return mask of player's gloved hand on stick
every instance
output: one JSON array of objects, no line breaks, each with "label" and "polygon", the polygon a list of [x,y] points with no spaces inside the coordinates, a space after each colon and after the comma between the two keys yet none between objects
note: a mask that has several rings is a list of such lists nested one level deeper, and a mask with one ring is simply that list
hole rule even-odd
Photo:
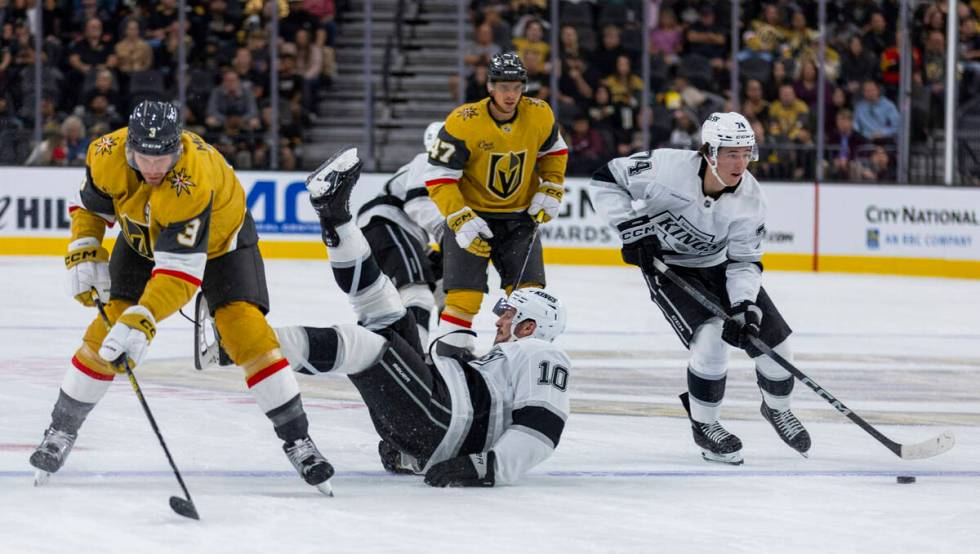
[{"label": "player's gloved hand on stick", "polygon": [[564,193],[564,189],[562,185],[557,184],[546,181],[542,181],[538,188],[538,190],[533,196],[529,207],[527,211],[537,223],[545,223],[558,216]]},{"label": "player's gloved hand on stick", "polygon": [[154,316],[142,305],[134,305],[125,310],[110,329],[99,350],[99,356],[114,366],[117,371],[124,372],[123,356],[127,356],[131,370],[139,365],[145,356],[148,347],[156,332]]},{"label": "player's gloved hand on stick", "polygon": [[468,206],[451,214],[447,218],[447,225],[454,233],[457,244],[462,248],[477,256],[489,257],[491,248],[489,244],[485,239],[492,238],[493,234],[486,222]]},{"label": "player's gloved hand on stick", "polygon": [[65,257],[65,264],[68,271],[68,293],[85,306],[91,307],[95,305],[91,290],[94,288],[100,300],[106,304],[109,300],[110,280],[108,266],[109,253],[95,237],[82,237],[69,244],[68,251]]},{"label": "player's gloved hand on stick", "polygon": [[434,465],[429,469],[425,476],[425,482],[431,486],[440,487],[452,486],[457,487],[493,487],[495,480],[495,454],[492,450],[485,453],[466,455],[450,459]]},{"label": "player's gloved hand on stick", "polygon": [[725,321],[722,333],[722,339],[733,346],[745,349],[749,344],[749,337],[759,337],[762,318],[762,311],[755,303],[747,300],[735,304],[731,309],[731,317]]},{"label": "player's gloved hand on stick", "polygon": [[625,263],[641,266],[645,263],[652,263],[652,258],[659,258],[662,253],[662,248],[656,233],[656,229],[652,219],[648,216],[644,215],[621,223],[617,225],[622,243],[622,256]]}]

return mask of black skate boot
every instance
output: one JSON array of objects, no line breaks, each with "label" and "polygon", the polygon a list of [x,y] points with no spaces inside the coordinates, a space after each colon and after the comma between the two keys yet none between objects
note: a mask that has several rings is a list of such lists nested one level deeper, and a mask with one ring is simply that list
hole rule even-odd
[{"label": "black skate boot", "polygon": [[55,473],[62,467],[72,448],[78,435],[69,433],[50,427],[45,431],[43,440],[30,457],[30,464],[38,470],[35,476],[35,486],[46,483],[51,473]]},{"label": "black skate boot", "polygon": [[335,153],[307,178],[306,185],[310,195],[311,202],[320,219],[323,241],[328,246],[337,246],[340,241],[335,228],[351,220],[349,201],[351,191],[358,179],[363,164],[357,155],[357,149],[353,147],[345,147]]},{"label": "black skate boot", "polygon": [[396,474],[421,474],[422,464],[417,459],[410,455],[402,452],[393,444],[385,440],[381,440],[378,445],[379,453],[382,463],[386,471]]},{"label": "black skate boot", "polygon": [[679,396],[690,419],[694,441],[702,450],[702,456],[704,460],[735,465],[741,465],[744,461],[741,454],[742,444],[739,438],[729,432],[717,421],[710,423],[704,423],[693,420],[690,416],[690,410],[688,392]]},{"label": "black skate boot", "polygon": [[769,422],[782,440],[788,445],[805,457],[808,457],[808,452],[811,446],[811,440],[809,434],[798,419],[789,409],[780,411],[771,408],[763,401],[760,407],[761,413],[765,420]]},{"label": "black skate boot", "polygon": [[309,484],[317,487],[320,491],[329,496],[334,496],[328,481],[334,474],[334,468],[319,451],[309,436],[308,436],[290,443],[284,443],[283,449],[291,463],[303,479]]}]

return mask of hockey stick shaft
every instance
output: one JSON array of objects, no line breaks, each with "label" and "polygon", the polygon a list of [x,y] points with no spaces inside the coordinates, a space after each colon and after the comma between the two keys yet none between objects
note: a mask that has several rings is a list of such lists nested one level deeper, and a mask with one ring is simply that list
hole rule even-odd
[{"label": "hockey stick shaft", "polygon": [[[814,381],[810,377],[763,342],[758,337],[750,337],[750,343],[811,389],[849,419],[899,457],[912,457],[903,453],[903,445],[892,440],[887,437],[857,414],[848,408],[832,394]],[[724,309],[715,302],[674,272],[661,260],[653,257],[652,264],[654,269],[679,287],[711,313],[723,320],[727,320],[731,318]],[[648,278],[648,286],[654,287]]]},{"label": "hockey stick shaft", "polygon": [[[142,391],[130,366],[127,357],[124,353],[122,361],[124,368],[130,383],[156,436],[163,450],[177,480],[185,496],[186,504],[181,503],[179,498],[171,497],[170,502],[172,509],[180,515],[194,519],[199,519],[197,512],[188,490],[165,441]],[[104,305],[93,289],[93,296],[100,315],[107,329],[111,329],[112,325],[105,310]]]},{"label": "hockey stick shaft", "polygon": [[534,222],[534,229],[531,236],[527,253],[524,260],[521,270],[515,283],[512,290],[517,290],[520,286],[523,278],[531,256],[532,256],[539,232],[540,227],[540,223]]}]

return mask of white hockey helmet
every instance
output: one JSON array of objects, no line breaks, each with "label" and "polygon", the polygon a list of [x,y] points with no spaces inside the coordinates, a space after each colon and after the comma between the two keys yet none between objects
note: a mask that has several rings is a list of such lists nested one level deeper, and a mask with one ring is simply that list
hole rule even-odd
[{"label": "white hockey helmet", "polygon": [[444,121],[434,121],[429,124],[425,130],[423,137],[423,143],[426,151],[429,151],[437,138],[440,131],[444,125]]},{"label": "white hockey helmet", "polygon": [[529,336],[548,341],[552,341],[565,330],[566,310],[560,300],[541,289],[533,288],[524,288],[513,291],[508,298],[500,298],[493,310],[496,315],[500,316],[510,308],[514,308],[516,312],[512,320],[511,335],[511,340],[518,340],[514,333],[520,323],[529,319],[535,321],[536,325],[535,331]]},{"label": "white hockey helmet", "polygon": [[708,163],[715,167],[719,150],[723,147],[752,147],[751,161],[758,161],[758,148],[756,144],[754,131],[745,117],[737,112],[729,112],[725,113],[714,112],[704,122],[701,129],[701,142],[708,145]]}]

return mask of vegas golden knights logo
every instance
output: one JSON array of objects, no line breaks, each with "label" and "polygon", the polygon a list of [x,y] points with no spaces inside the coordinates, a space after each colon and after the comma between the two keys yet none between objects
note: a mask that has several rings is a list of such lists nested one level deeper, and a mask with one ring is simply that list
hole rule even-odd
[{"label": "vegas golden knights logo", "polygon": [[523,180],[527,150],[516,153],[512,152],[506,153],[492,153],[490,156],[487,181],[489,190],[502,199],[506,199],[519,189]]},{"label": "vegas golden knights logo", "polygon": [[148,226],[134,221],[124,214],[121,215],[122,224],[120,228],[128,244],[139,254],[144,257],[152,260],[153,258],[149,239],[150,235]]}]

